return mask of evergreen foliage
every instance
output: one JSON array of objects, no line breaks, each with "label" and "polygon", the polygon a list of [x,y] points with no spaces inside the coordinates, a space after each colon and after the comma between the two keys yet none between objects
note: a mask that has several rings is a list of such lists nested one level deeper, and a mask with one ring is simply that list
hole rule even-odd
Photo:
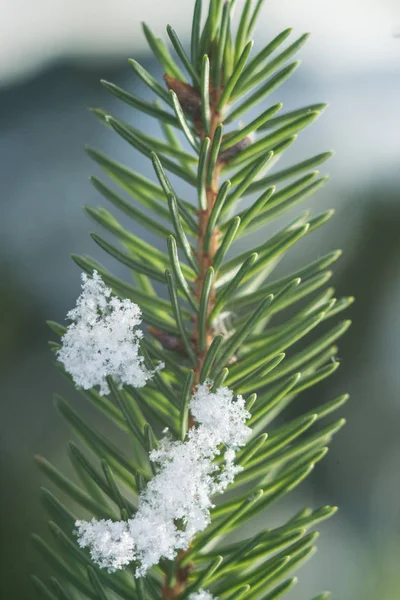
[{"label": "evergreen foliage", "polygon": [[[271,600],[283,597],[297,581],[292,573],[314,553],[317,534],[313,527],[336,512],[335,506],[302,509],[285,523],[234,542],[227,536],[297,487],[327,453],[327,446],[345,421],[330,416],[348,400],[344,394],[294,419],[276,420],[301,393],[336,372],[336,340],[348,329],[348,320],[327,327],[300,351],[294,345],[349,306],[353,298],[335,298],[333,288],[325,288],[340,251],[330,252],[282,279],[273,279],[273,269],[292,246],[331,219],[332,211],[315,216],[305,213],[267,240],[263,236],[256,248],[237,253],[234,241],[258,230],[314,194],[328,181],[315,170],[331,156],[327,151],[280,170],[275,168],[279,157],[292,145],[300,131],[315,121],[326,106],[320,103],[283,113],[281,104],[266,107],[267,96],[287,80],[300,63],[292,58],[308,37],[304,36],[285,46],[291,30],[285,30],[255,54],[251,37],[263,0],[244,0],[238,20],[233,21],[234,0],[211,0],[208,7],[195,0],[190,50],[185,48],[172,26],[166,27],[173,51],[144,24],[144,33],[152,52],[165,71],[164,82],[158,81],[135,60],[128,61],[135,74],[154,92],[154,102],[148,102],[108,81],[101,82],[109,92],[134,109],[158,119],[164,138],[155,138],[103,110],[94,109],[95,116],[153,164],[155,177],[151,180],[90,147],[87,154],[103,169],[106,181],[93,177],[93,185],[107,201],[143,227],[143,238],[133,234],[107,209],[86,207],[87,214],[110,235],[91,234],[95,243],[132,272],[134,284],[118,278],[88,257],[73,256],[80,268],[91,276],[95,269],[116,295],[139,304],[148,331],[140,343],[146,367],[152,373],[161,360],[165,365],[143,388],[119,387],[108,377],[111,394],[105,398],[94,388],[81,393],[119,433],[120,445],[116,445],[79,414],[66,399],[56,396],[55,405],[80,440],[69,444],[68,453],[77,478],[72,481],[41,456],[36,461],[53,486],[74,501],[69,508],[52,491],[42,488],[42,500],[52,519],[49,523],[54,545],[34,535],[34,543],[58,576],[46,582],[33,578],[40,597],[52,600],[103,599],[141,600],[205,598]],[[209,379],[216,389],[222,385],[245,397],[253,436],[237,456],[242,468],[226,497],[216,497],[210,526],[196,537],[188,550],[156,566],[142,578],[134,578],[135,566],[111,574],[91,562],[89,552],[79,547],[74,531],[77,518],[127,520],[137,509],[138,495],[155,471],[148,454],[156,448],[165,426],[177,440],[183,440],[194,421],[188,407],[194,389]],[[160,237],[162,251],[145,241],[147,230]],[[255,192],[255,200],[241,208],[240,199]],[[58,336],[65,334],[65,326],[48,322]],[[255,105],[263,106],[258,117],[246,117]],[[290,317],[282,318],[281,312],[291,306]],[[330,597],[324,592],[314,600]],[[239,128],[238,117],[247,123]],[[54,351],[61,346],[52,341]]]}]

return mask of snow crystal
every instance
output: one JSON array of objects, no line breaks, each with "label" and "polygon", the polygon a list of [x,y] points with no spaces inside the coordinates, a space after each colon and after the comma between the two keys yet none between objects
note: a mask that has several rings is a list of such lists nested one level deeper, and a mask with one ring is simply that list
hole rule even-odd
[{"label": "snow crystal", "polygon": [[134,545],[133,540],[129,533],[127,523],[123,521],[114,522],[110,520],[105,520],[97,521],[93,518],[90,522],[80,521],[76,521],[75,525],[77,529],[76,532],[79,537],[79,545],[82,547],[90,546],[92,559],[102,568],[106,568],[111,572],[128,565],[134,558],[133,547]]},{"label": "snow crystal", "polygon": [[192,414],[197,422],[205,426],[215,436],[220,437],[220,442],[229,447],[243,446],[251,430],[245,424],[246,419],[250,418],[250,414],[245,407],[245,402],[242,396],[238,396],[235,402],[233,399],[233,393],[229,388],[225,387],[220,388],[215,392],[210,392],[210,383],[206,383],[199,386],[190,403],[190,409]]},{"label": "snow crystal", "polygon": [[200,590],[197,592],[189,595],[189,600],[216,600],[208,591],[202,590]]},{"label": "snow crystal", "polygon": [[234,316],[232,312],[228,311],[223,311],[216,316],[213,320],[213,330],[216,336],[218,334],[223,334],[224,338],[227,339],[232,336],[234,332],[233,319]]},{"label": "snow crystal", "polygon": [[[210,391],[211,384],[207,382],[198,387],[190,402],[190,409],[199,426],[191,428],[184,442],[172,440],[167,431],[158,448],[150,453],[150,458],[158,467],[157,473],[140,495],[138,511],[131,519],[121,525],[106,521],[77,522],[80,547],[89,547],[94,561],[112,571],[121,568],[133,560],[139,561],[136,576],[143,576],[151,566],[158,563],[161,558],[173,559],[178,551],[187,549],[195,534],[205,529],[210,522],[210,511],[213,506],[212,496],[225,490],[241,467],[234,463],[236,449],[244,445],[251,431],[244,423],[250,416],[240,395],[234,401],[233,392],[227,388],[220,388],[215,392]],[[213,461],[224,450],[224,461],[219,465]],[[205,600],[212,596],[197,596]],[[131,539],[129,544],[126,535]]]},{"label": "snow crystal", "polygon": [[139,342],[144,333],[140,329],[136,329],[142,320],[140,307],[128,299],[121,300],[113,295],[111,289],[107,287],[96,270],[91,278],[82,273],[82,292],[77,301],[75,308],[67,313],[67,317],[71,322],[62,338],[62,347],[58,352],[58,357],[72,377],[76,386],[87,390],[99,384],[102,395],[110,392],[105,376],[112,376],[118,385],[127,384],[137,387],[143,387],[152,374],[143,364],[143,358],[139,353]]}]

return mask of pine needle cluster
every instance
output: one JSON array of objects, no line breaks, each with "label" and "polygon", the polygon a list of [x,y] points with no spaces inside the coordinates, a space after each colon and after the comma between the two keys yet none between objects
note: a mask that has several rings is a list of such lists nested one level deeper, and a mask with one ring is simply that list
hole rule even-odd
[{"label": "pine needle cluster", "polygon": [[[116,209],[131,218],[143,231],[141,238],[122,225],[108,209],[85,207],[88,214],[108,235],[92,234],[93,242],[131,272],[133,283],[117,277],[89,257],[72,256],[83,272],[111,289],[115,306],[130,312],[131,302],[139,307],[145,332],[132,339],[120,332],[121,344],[132,344],[144,378],[141,386],[134,385],[135,374],[128,380],[119,362],[110,373],[104,365],[121,349],[115,338],[106,359],[93,358],[93,370],[80,381],[82,395],[118,433],[121,444],[114,443],[81,416],[66,399],[56,396],[55,405],[80,440],[70,442],[67,449],[77,480],[66,477],[46,459],[37,456],[37,463],[53,485],[74,502],[66,506],[53,491],[42,488],[42,500],[50,515],[54,546],[34,535],[35,544],[56,573],[47,583],[33,577],[41,599],[51,600],[159,600],[277,600],[295,585],[294,571],[315,552],[316,524],[334,514],[336,507],[304,508],[287,521],[247,537],[245,524],[261,513],[268,523],[268,508],[304,481],[327,452],[327,446],[344,421],[330,416],[348,400],[343,394],[295,418],[277,419],[295,400],[300,407],[299,395],[337,371],[336,342],[350,324],[335,317],[352,303],[353,298],[336,298],[327,283],[341,251],[334,251],[280,279],[273,278],[273,270],[291,247],[330,220],[333,210],[314,216],[307,211],[266,240],[263,227],[313,195],[328,181],[316,169],[332,155],[325,151],[282,170],[275,166],[303,129],[317,120],[326,105],[316,104],[285,112],[280,104],[268,105],[268,96],[285,82],[300,64],[292,58],[308,38],[306,34],[287,44],[291,29],[282,32],[255,54],[251,37],[264,0],[211,0],[207,6],[196,0],[189,50],[185,48],[174,29],[168,25],[169,45],[155,36],[147,25],[142,26],[150,49],[164,71],[164,81],[158,81],[134,59],[128,61],[134,73],[155,96],[151,103],[107,81],[101,83],[118,100],[158,121],[162,137],[156,138],[102,109],[93,109],[98,119],[154,165],[154,177],[150,179],[90,147],[87,152],[102,170],[107,180],[92,177],[93,186]],[[245,446],[238,444],[234,454],[216,449],[210,462],[217,471],[236,463],[227,494],[216,494],[209,512],[210,524],[194,536],[187,548],[157,563],[139,578],[135,562],[111,574],[91,559],[90,548],[79,546],[76,528],[81,519],[120,523],[121,532],[141,509],[140,501],[158,472],[153,456],[169,457],[205,426],[196,417],[207,405],[214,433],[222,426],[223,411],[213,413],[212,403],[191,409],[200,389],[216,401],[233,394],[245,411],[250,435]],[[60,360],[65,354],[67,328],[51,321],[50,328],[65,341],[50,343]],[[249,246],[254,235],[260,243],[254,248],[238,252],[236,242],[246,236]],[[56,366],[72,381],[70,364],[59,360]],[[147,231],[161,238],[158,246],[146,242]],[[312,339],[298,350],[295,344],[313,332]],[[85,338],[81,338],[80,357],[88,356]],[[241,541],[232,541],[230,534],[240,528]],[[68,360],[77,359],[72,344],[67,351]],[[163,447],[167,427],[170,447]],[[173,525],[184,531],[184,520]],[[313,600],[328,599],[324,592]],[[333,325],[323,325],[334,316]]]}]

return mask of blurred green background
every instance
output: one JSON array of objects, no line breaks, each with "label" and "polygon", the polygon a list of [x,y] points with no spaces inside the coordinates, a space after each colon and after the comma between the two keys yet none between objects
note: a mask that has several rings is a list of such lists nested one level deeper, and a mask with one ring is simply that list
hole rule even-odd
[{"label": "blurred green background", "polygon": [[[324,100],[331,105],[318,122],[301,135],[282,160],[282,166],[333,148],[337,153],[322,170],[333,175],[330,185],[298,209],[313,208],[314,214],[335,207],[336,217],[289,253],[277,270],[277,277],[338,247],[345,250],[333,277],[338,295],[356,295],[356,303],[347,314],[355,323],[340,344],[339,360],[343,363],[337,374],[301,398],[302,408],[349,391],[352,399],[342,411],[349,423],[334,441],[329,454],[306,483],[267,515],[268,523],[275,523],[303,505],[338,504],[341,510],[330,522],[323,524],[318,553],[300,572],[301,581],[290,598],[304,600],[321,589],[332,589],[337,600],[398,600],[400,596],[400,387],[399,350],[400,264],[399,143],[400,121],[400,6],[391,0],[342,0],[332,2],[284,0],[266,4],[256,36],[258,46],[289,25],[294,27],[294,36],[309,30],[314,34],[301,55],[303,66],[267,103],[284,102],[285,110]],[[141,19],[149,21],[158,33],[170,21],[186,39],[190,32],[191,0],[104,0],[94,1],[2,0],[0,32],[0,147],[1,164],[0,229],[1,545],[0,596],[14,600],[35,598],[29,579],[30,572],[43,572],[44,565],[29,543],[32,530],[46,534],[45,516],[39,501],[39,487],[44,481],[32,463],[32,455],[39,452],[67,470],[65,443],[72,436],[51,404],[54,391],[75,395],[53,367],[45,318],[61,321],[79,293],[79,271],[69,257],[69,253],[89,254],[112,267],[114,272],[129,278],[121,266],[107,262],[88,237],[93,227],[80,208],[84,204],[98,205],[102,202],[87,179],[96,170],[82,150],[87,143],[150,176],[149,162],[110,133],[86,109],[90,106],[101,106],[154,134],[158,132],[156,123],[118,104],[98,84],[101,76],[146,97],[147,92],[133,76],[125,59],[135,55],[152,73],[162,75],[146,51],[139,29]],[[267,233],[282,226],[287,218],[280,218]],[[264,231],[250,241],[255,246]]]}]

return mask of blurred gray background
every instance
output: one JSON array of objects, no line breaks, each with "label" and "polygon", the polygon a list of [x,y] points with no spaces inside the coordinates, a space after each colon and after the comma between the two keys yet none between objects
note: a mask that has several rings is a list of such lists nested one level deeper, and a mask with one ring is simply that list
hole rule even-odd
[{"label": "blurred gray background", "polygon": [[[334,207],[336,218],[290,253],[279,268],[279,275],[338,247],[344,250],[333,281],[339,295],[355,295],[357,300],[349,315],[355,324],[340,344],[341,369],[332,378],[309,393],[303,403],[327,400],[349,390],[352,400],[342,411],[349,423],[334,441],[331,451],[305,485],[269,514],[273,523],[305,504],[338,504],[341,510],[333,520],[323,525],[318,554],[300,573],[301,581],[290,598],[304,600],[321,589],[332,589],[337,600],[398,600],[400,596],[400,371],[399,367],[400,245],[399,171],[400,167],[400,5],[398,0],[302,0],[283,0],[265,4],[256,35],[258,47],[287,26],[294,27],[293,37],[310,30],[312,37],[300,54],[304,65],[267,103],[283,101],[286,109],[328,100],[330,107],[316,123],[302,135],[283,160],[282,165],[334,148],[336,156],[321,170],[332,175],[331,184],[299,209],[312,208],[316,213]],[[168,21],[185,40],[189,37],[192,0],[0,0],[0,166],[1,170],[0,235],[1,534],[1,597],[19,600],[35,597],[28,578],[31,572],[43,572],[43,564],[29,544],[30,531],[47,531],[38,491],[43,479],[32,464],[33,453],[43,453],[59,466],[66,464],[65,443],[72,436],[51,404],[54,390],[73,396],[53,366],[46,342],[51,337],[44,319],[62,320],[79,293],[79,270],[69,257],[69,253],[87,253],[107,263],[87,235],[94,228],[81,209],[83,204],[99,205],[103,202],[90,185],[87,177],[96,170],[82,149],[88,143],[150,176],[150,164],[96,121],[86,108],[99,105],[135,123],[136,112],[116,103],[98,83],[101,76],[146,97],[147,92],[133,76],[126,58],[137,57],[152,73],[162,75],[147,52],[139,23],[147,20],[159,35]],[[140,116],[140,125],[157,134],[156,121]],[[114,264],[113,271],[128,275]],[[282,226],[282,218],[272,228]]]}]

